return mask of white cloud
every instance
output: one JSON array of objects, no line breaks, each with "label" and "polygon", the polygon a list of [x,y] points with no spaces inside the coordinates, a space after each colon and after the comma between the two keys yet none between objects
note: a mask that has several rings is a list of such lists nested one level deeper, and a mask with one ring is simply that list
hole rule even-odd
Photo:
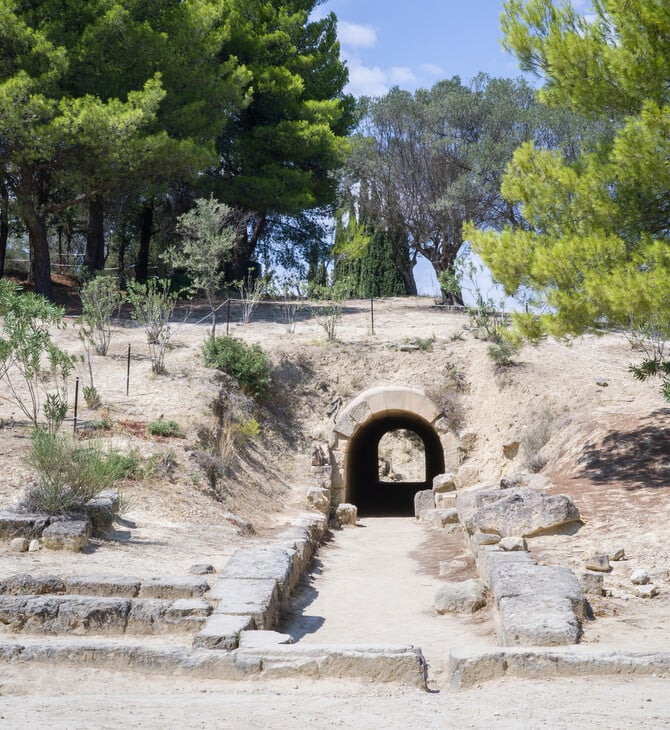
[{"label": "white cloud", "polygon": [[392,67],[388,73],[388,79],[395,85],[403,85],[414,84],[417,80],[416,76],[410,68],[406,67]]},{"label": "white cloud", "polygon": [[346,90],[355,96],[381,96],[387,93],[390,87],[389,83],[388,74],[378,66],[368,67],[354,60],[350,60],[348,65],[349,73],[349,81]]},{"label": "white cloud", "polygon": [[443,77],[447,74],[442,67],[438,65],[434,64],[426,63],[428,64],[422,64],[420,68],[426,75],[434,77]]},{"label": "white cloud", "polygon": [[375,46],[377,41],[377,35],[375,29],[370,26],[356,24],[345,21],[338,21],[338,37],[342,45],[357,48],[371,48]]}]

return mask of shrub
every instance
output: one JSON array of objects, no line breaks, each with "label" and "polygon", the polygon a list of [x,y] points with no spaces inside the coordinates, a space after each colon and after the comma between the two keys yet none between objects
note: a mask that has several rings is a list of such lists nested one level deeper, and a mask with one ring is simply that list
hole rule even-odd
[{"label": "shrub", "polygon": [[41,296],[30,293],[20,293],[20,288],[7,279],[0,279],[0,379],[6,388],[5,397],[15,403],[36,428],[38,428],[42,401],[49,400],[43,404],[50,429],[56,428],[64,417],[63,403],[67,409],[67,393],[64,382],[75,365],[73,357],[55,345],[50,334],[50,327],[63,327],[63,310],[56,307]]},{"label": "shrub", "polygon": [[103,356],[107,354],[111,337],[111,321],[115,312],[119,310],[124,298],[115,279],[105,276],[99,276],[85,283],[80,292],[82,304],[82,316],[80,324],[82,329],[82,339],[87,339],[94,346],[96,353]]},{"label": "shrub", "polygon": [[269,396],[271,380],[269,363],[266,355],[258,344],[250,345],[238,338],[228,337],[207,338],[203,346],[203,353],[205,364],[209,367],[214,367],[234,377],[240,385],[247,393],[255,398],[262,400]]},{"label": "shrub", "polygon": [[98,409],[101,405],[101,399],[99,394],[95,386],[86,386],[86,384],[83,388],[83,395],[88,408],[92,410]]},{"label": "shrub", "polygon": [[27,464],[37,472],[38,480],[28,493],[23,504],[29,509],[55,514],[81,509],[91,499],[103,490],[111,487],[119,480],[132,475],[137,468],[137,456],[123,455],[114,451],[105,452],[98,441],[80,443],[69,436],[50,433],[39,428],[33,434],[29,451],[26,458]]},{"label": "shrub", "polygon": [[166,421],[161,418],[147,424],[147,429],[150,434],[156,436],[184,438],[184,432],[176,421],[172,420]]}]

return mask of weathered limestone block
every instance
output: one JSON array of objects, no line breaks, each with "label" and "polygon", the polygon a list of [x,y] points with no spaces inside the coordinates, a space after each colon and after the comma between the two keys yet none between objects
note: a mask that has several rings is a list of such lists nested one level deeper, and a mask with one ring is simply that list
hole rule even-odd
[{"label": "weathered limestone block", "polygon": [[444,493],[435,493],[435,501],[436,509],[454,509],[456,506],[456,492],[446,492]]},{"label": "weathered limestone block", "polygon": [[643,585],[637,585],[634,591],[636,596],[642,598],[652,598],[659,594],[659,589],[655,585],[651,584],[645,584]]},{"label": "weathered limestone block", "polygon": [[308,490],[306,500],[308,509],[313,509],[324,514],[328,514],[330,510],[330,492],[328,489],[321,487],[313,487]]},{"label": "weathered limestone block", "polygon": [[76,552],[83,550],[88,545],[88,541],[91,534],[91,523],[86,520],[62,520],[53,522],[46,527],[42,533],[42,542],[45,547],[52,550],[65,550]]},{"label": "weathered limestone block", "polygon": [[85,510],[92,524],[92,534],[97,537],[101,537],[107,534],[111,531],[114,518],[118,513],[120,500],[118,492],[114,490],[103,490],[94,498],[88,501],[85,506]]},{"label": "weathered limestone block", "polygon": [[335,517],[340,525],[355,525],[357,521],[357,508],[355,505],[347,503],[340,503],[337,507]]},{"label": "weathered limestone block", "polygon": [[22,537],[18,537],[12,539],[10,543],[10,552],[27,552],[29,545],[29,539]]},{"label": "weathered limestone block", "polygon": [[61,578],[52,575],[40,576],[33,576],[25,573],[12,576],[0,581],[0,595],[36,595],[62,593],[67,589],[65,583]]},{"label": "weathered limestone block", "polygon": [[213,612],[213,608],[210,603],[202,599],[197,598],[195,599],[179,599],[170,604],[166,612],[167,619],[172,620],[177,620],[185,618],[206,618]]},{"label": "weathered limestone block", "polygon": [[635,585],[645,585],[650,583],[650,577],[647,571],[643,569],[639,569],[634,571],[631,575],[631,582]]},{"label": "weathered limestone block", "polygon": [[441,587],[435,597],[434,606],[438,614],[453,613],[473,613],[482,608],[486,605],[486,587],[481,581],[474,579],[464,581],[448,583]]},{"label": "weathered limestone block", "polygon": [[139,593],[139,598],[150,598],[173,599],[198,597],[201,596],[209,590],[209,584],[205,579],[195,576],[173,576],[171,577],[153,577],[142,580]]},{"label": "weathered limestone block", "polygon": [[93,574],[67,578],[67,592],[74,594],[92,596],[110,597],[119,596],[134,598],[139,595],[141,580],[136,577],[114,576]]},{"label": "weathered limestone block", "polygon": [[124,632],[130,604],[128,599],[69,596],[1,596],[0,601],[0,622],[15,632],[19,631],[54,634],[70,633],[79,634],[118,634]]},{"label": "weathered limestone block", "polygon": [[220,578],[211,590],[210,598],[219,601],[214,615],[228,614],[251,617],[255,629],[271,629],[276,621],[280,605],[279,596],[276,580],[271,579]]},{"label": "weathered limestone block", "polygon": [[445,473],[437,475],[433,479],[432,488],[434,492],[438,493],[451,492],[456,490],[456,485],[454,473]]},{"label": "weathered limestone block", "polygon": [[476,553],[478,549],[483,546],[497,545],[501,539],[499,535],[495,534],[479,532],[475,532],[470,539],[470,543],[472,550]]},{"label": "weathered limestone block", "polygon": [[59,605],[57,621],[45,626],[45,630],[56,633],[93,634],[122,634],[125,630],[130,607],[130,600],[126,598],[62,596]]},{"label": "weathered limestone block", "polygon": [[205,625],[193,640],[193,648],[200,648],[232,651],[237,648],[241,633],[253,627],[253,618],[248,615],[225,615],[216,613],[210,616]]},{"label": "weathered limestone block", "polygon": [[201,575],[214,574],[215,570],[214,566],[210,564],[193,564],[188,570],[189,574],[194,575]]},{"label": "weathered limestone block", "polygon": [[582,573],[580,581],[583,590],[586,595],[599,597],[603,595],[603,574],[598,572],[586,571]]},{"label": "weathered limestone block", "polygon": [[241,633],[239,643],[239,647],[243,649],[249,649],[262,650],[282,645],[293,644],[294,641],[291,635],[274,631],[262,630],[251,631],[247,630]]},{"label": "weathered limestone block", "polygon": [[414,497],[414,505],[415,515],[418,519],[422,512],[435,509],[435,493],[431,490],[417,491]]},{"label": "weathered limestone block", "polygon": [[0,513],[0,539],[10,539],[18,537],[34,538],[38,538],[49,523],[50,519],[48,515],[40,513],[21,513],[3,510]]},{"label": "weathered limestone block", "polygon": [[608,555],[603,553],[599,553],[591,556],[586,560],[585,566],[587,570],[602,572],[610,572],[611,568]]},{"label": "weathered limestone block", "polygon": [[505,646],[552,646],[578,643],[581,633],[581,625],[573,609],[571,601],[566,598],[561,599],[555,595],[535,594],[514,595],[501,598],[498,602],[500,621],[500,643]]},{"label": "weathered limestone block", "polygon": [[264,579],[271,579],[275,581],[279,590],[280,600],[285,601],[301,575],[297,552],[280,547],[251,547],[237,550],[229,560],[221,572],[221,578]]},{"label": "weathered limestone block", "polygon": [[164,621],[167,610],[170,604],[166,601],[161,599],[133,599],[131,603],[127,621],[126,631],[130,634],[146,635],[149,634],[160,633],[164,627]]},{"label": "weathered limestone block", "polygon": [[509,536],[501,538],[498,544],[500,549],[507,552],[518,551],[527,551],[527,544],[525,538],[518,536]]},{"label": "weathered limestone block", "polygon": [[498,534],[502,537],[517,536],[528,537],[549,532],[554,532],[581,522],[579,511],[570,497],[563,495],[551,495],[529,488],[494,490],[487,493],[479,492],[474,501],[481,504],[465,523],[470,534],[478,530],[485,532]]}]

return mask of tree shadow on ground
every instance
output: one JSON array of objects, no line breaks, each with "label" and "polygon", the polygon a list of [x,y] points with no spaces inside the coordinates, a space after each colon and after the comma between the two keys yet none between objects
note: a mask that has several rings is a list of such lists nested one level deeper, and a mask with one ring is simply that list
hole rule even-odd
[{"label": "tree shadow on ground", "polygon": [[618,481],[628,482],[625,488],[630,491],[648,487],[657,488],[670,488],[670,430],[665,425],[670,414],[670,408],[663,408],[652,413],[641,422],[639,426],[631,429],[613,431],[603,438],[600,443],[587,443],[578,462],[581,466],[580,477],[586,478],[595,483]]}]

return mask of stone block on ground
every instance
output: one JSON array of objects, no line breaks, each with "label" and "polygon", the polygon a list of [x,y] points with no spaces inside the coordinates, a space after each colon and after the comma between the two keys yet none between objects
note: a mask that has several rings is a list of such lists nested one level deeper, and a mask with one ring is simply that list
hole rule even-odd
[{"label": "stone block on ground", "polygon": [[274,631],[262,630],[251,631],[247,630],[242,632],[240,636],[239,645],[240,649],[252,649],[261,650],[282,645],[293,644],[294,641],[291,635]]},{"label": "stone block on ground", "polygon": [[634,590],[636,596],[642,598],[652,598],[659,594],[659,589],[655,585],[651,584],[645,584],[643,585],[637,585]]},{"label": "stone block on ground", "polygon": [[120,500],[118,492],[114,490],[103,490],[94,498],[88,501],[85,506],[85,511],[89,518],[92,524],[92,535],[98,537],[102,537],[111,531],[114,519],[118,513],[119,509]]},{"label": "stone block on ground", "polygon": [[66,588],[66,584],[60,577],[51,575],[41,576],[34,576],[26,573],[22,573],[3,579],[0,583],[0,595],[30,595],[57,594],[65,592]]},{"label": "stone block on ground", "polygon": [[527,594],[501,598],[498,602],[501,629],[500,634],[501,644],[505,646],[552,646],[576,644],[581,636],[581,625],[575,614],[571,601],[566,598],[536,594],[532,596]]},{"label": "stone block on ground", "polygon": [[505,489],[478,493],[475,498],[475,511],[464,521],[469,533],[479,531],[498,534],[502,537],[519,535],[525,537],[565,530],[567,527],[581,525],[579,510],[568,495],[549,495],[531,488]]},{"label": "stone block on ground", "polygon": [[433,478],[432,488],[434,492],[438,493],[453,492],[456,488],[455,477],[453,473],[444,473],[438,475]]},{"label": "stone block on ground", "polygon": [[458,511],[455,509],[436,509],[432,511],[432,523],[435,527],[442,528],[448,525],[456,525],[459,521]]},{"label": "stone block on ground", "polygon": [[8,510],[0,510],[0,539],[10,539],[18,537],[37,538],[41,535],[44,529],[48,526],[50,519],[48,515],[40,513],[21,513]]},{"label": "stone block on ground", "polygon": [[212,614],[204,626],[193,640],[193,648],[199,648],[231,651],[237,648],[241,633],[253,627],[254,622],[251,616],[245,615],[232,615]]},{"label": "stone block on ground", "polygon": [[125,630],[130,608],[130,600],[123,598],[97,597],[63,596],[59,605],[57,625],[50,625],[49,630],[58,633],[69,633],[85,635],[92,634],[122,634]]},{"label": "stone block on ground", "polygon": [[286,599],[299,578],[300,572],[297,562],[297,553],[281,547],[251,547],[238,549],[229,560],[221,572],[221,578],[253,579],[273,579],[277,584],[281,599]]},{"label": "stone block on ground", "polygon": [[37,539],[31,539],[28,548],[29,553],[30,552],[35,552],[39,551],[42,547],[41,542]]},{"label": "stone block on ground", "polygon": [[214,574],[215,570],[214,566],[210,564],[194,564],[188,569],[188,573],[192,575],[201,575]]},{"label": "stone block on ground", "polygon": [[479,547],[486,546],[497,545],[501,539],[499,535],[490,533],[476,532],[470,538],[471,549],[476,552]]},{"label": "stone block on ground", "polygon": [[414,496],[414,509],[415,515],[418,519],[423,511],[424,512],[435,509],[435,493],[431,490],[420,490]]},{"label": "stone block on ground", "polygon": [[28,538],[21,537],[17,537],[12,539],[10,543],[10,552],[28,552],[29,542]]},{"label": "stone block on ground", "polygon": [[62,520],[53,522],[46,527],[42,533],[42,542],[45,548],[53,550],[65,550],[75,552],[83,550],[88,544],[89,538],[91,534],[91,525],[89,521],[83,520]]},{"label": "stone block on ground", "polygon": [[509,536],[501,538],[498,544],[500,549],[507,552],[520,551],[527,551],[527,544],[525,538],[518,536]]},{"label": "stone block on ground", "polygon": [[124,576],[113,576],[97,574],[69,577],[66,582],[68,592],[74,594],[93,596],[111,597],[118,596],[133,598],[139,595],[141,582],[140,578]]},{"label": "stone block on ground", "polygon": [[272,629],[277,619],[280,603],[276,580],[272,579],[220,578],[213,587],[209,597],[214,600],[219,600],[214,615],[224,614],[233,615],[246,615],[252,617],[254,626],[259,629]]},{"label": "stone block on ground", "polygon": [[355,525],[357,521],[357,508],[355,505],[347,503],[340,503],[336,509],[335,518],[340,525]]},{"label": "stone block on ground", "polygon": [[603,553],[599,553],[591,556],[586,560],[585,566],[587,570],[602,572],[609,572],[611,568],[608,555]]},{"label": "stone block on ground", "polygon": [[486,605],[486,597],[487,593],[485,585],[481,581],[474,579],[464,581],[447,583],[439,589],[435,596],[434,603],[435,610],[440,614],[451,613],[473,613]]},{"label": "stone block on ground", "polygon": [[639,569],[634,571],[631,575],[631,582],[635,585],[647,585],[650,581],[650,577],[647,571],[643,569]]},{"label": "stone block on ground", "polygon": [[601,572],[586,571],[582,573],[580,581],[583,590],[586,595],[599,597],[603,595],[603,584],[604,580]]},{"label": "stone block on ground", "polygon": [[201,596],[209,590],[209,583],[205,579],[194,576],[168,576],[166,577],[153,577],[142,580],[139,593],[139,598],[150,598],[173,599],[198,597]]}]

